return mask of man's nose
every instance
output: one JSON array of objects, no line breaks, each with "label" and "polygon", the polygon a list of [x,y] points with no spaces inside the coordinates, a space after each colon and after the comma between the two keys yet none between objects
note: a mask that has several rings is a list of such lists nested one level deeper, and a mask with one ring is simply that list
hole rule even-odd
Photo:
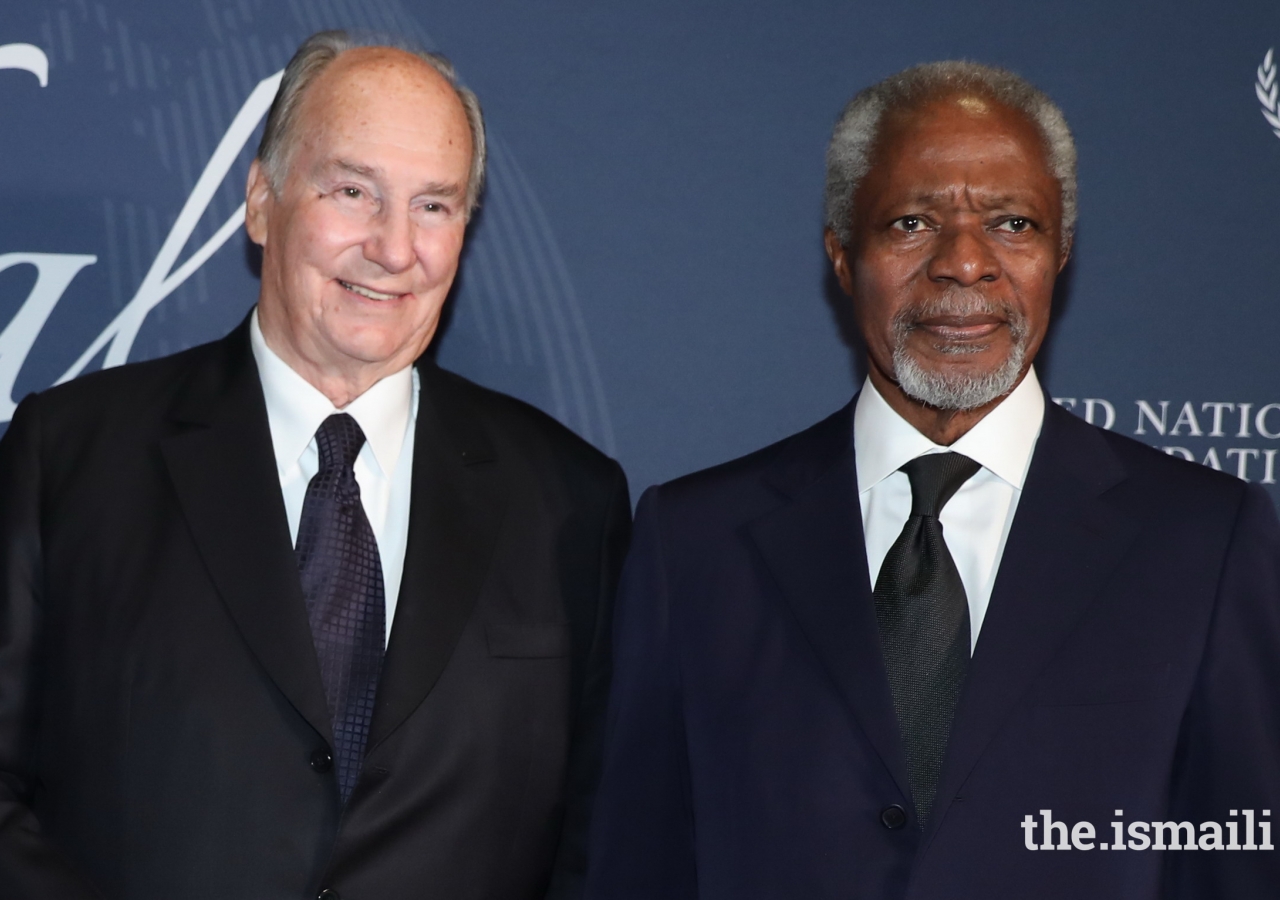
[{"label": "man's nose", "polygon": [[365,257],[389,272],[396,273],[402,272],[411,267],[416,257],[414,246],[414,227],[407,213],[387,209],[380,212],[373,220],[371,229],[363,248]]},{"label": "man's nose", "polygon": [[981,281],[994,281],[999,278],[1002,270],[991,238],[979,223],[972,226],[955,226],[944,228],[935,247],[936,251],[929,262],[928,275],[933,281],[951,281],[963,286],[971,286]]}]

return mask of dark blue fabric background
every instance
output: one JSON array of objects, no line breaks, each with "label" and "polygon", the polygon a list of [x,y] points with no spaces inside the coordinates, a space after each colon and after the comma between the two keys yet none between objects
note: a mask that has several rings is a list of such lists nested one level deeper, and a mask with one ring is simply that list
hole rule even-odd
[{"label": "dark blue fabric background", "polygon": [[[960,56],[1014,68],[1054,95],[1068,116],[1080,146],[1081,225],[1040,372],[1055,398],[1106,400],[1115,411],[1114,429],[1223,467],[1262,482],[1280,499],[1280,289],[1280,140],[1265,120],[1255,86],[1267,49],[1280,44],[1280,9],[1272,1],[1033,4],[928,0],[907,4],[764,0],[742,3],[353,0],[37,0],[9,4],[0,18],[0,45],[32,43],[49,59],[47,87],[22,68],[0,70],[0,268],[9,254],[90,254],[29,348],[0,332],[0,368],[19,366],[13,399],[60,378],[135,294],[218,141],[257,83],[280,69],[303,36],[322,27],[352,25],[403,31],[450,56],[485,104],[494,150],[490,187],[475,225],[438,356],[447,366],[547,409],[623,462],[635,490],[750,450],[809,424],[846,401],[860,381],[860,360],[842,333],[842,305],[821,250],[822,153],[835,115],[854,91],[912,62]],[[150,358],[220,336],[245,314],[257,292],[247,240],[241,231],[147,316],[129,358]],[[182,256],[202,245],[237,209],[256,132],[216,193]],[[13,318],[36,284],[36,267],[17,263],[0,271],[0,325]],[[1139,414],[1139,400],[1164,417],[1164,433]],[[1211,402],[1227,403],[1216,435]]]}]

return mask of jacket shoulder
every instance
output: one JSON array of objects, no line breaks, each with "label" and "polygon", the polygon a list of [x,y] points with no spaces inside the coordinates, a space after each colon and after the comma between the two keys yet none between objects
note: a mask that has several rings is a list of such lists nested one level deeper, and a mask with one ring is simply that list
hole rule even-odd
[{"label": "jacket shoulder", "polygon": [[1231,475],[1169,454],[1127,436],[1102,429],[1054,405],[1048,408],[1025,491],[1039,490],[1036,469],[1069,473],[1069,479],[1058,483],[1098,498],[1102,503],[1129,519],[1146,542],[1171,547],[1196,547],[1209,552],[1226,548],[1252,495],[1261,495],[1269,503],[1262,488]]},{"label": "jacket shoulder", "polygon": [[853,401],[808,428],[740,457],[683,476],[650,489],[655,503],[659,503],[676,517],[692,514],[711,514],[729,521],[741,521],[752,518],[777,505],[780,497],[779,490],[790,484],[801,484],[817,480],[823,473],[846,460],[851,464]]},{"label": "jacket shoulder", "polygon": [[1129,489],[1162,498],[1161,505],[1168,503],[1185,509],[1201,503],[1224,503],[1233,508],[1240,503],[1247,488],[1247,482],[1230,474],[1170,454],[1136,439],[1085,422],[1076,416],[1053,405],[1054,414],[1066,425],[1066,434],[1074,437],[1087,435],[1102,442],[1124,469]]},{"label": "jacket shoulder", "polygon": [[611,481],[620,467],[608,455],[550,415],[522,400],[476,383],[458,374],[429,363],[419,367],[424,389],[445,403],[465,411],[466,417],[477,423],[484,435],[504,457],[513,457],[529,463],[547,463],[560,467],[565,467]]},{"label": "jacket shoulder", "polygon": [[23,400],[23,405],[38,406],[45,428],[70,428],[83,432],[100,425],[135,423],[141,418],[157,418],[172,406],[173,401],[194,372],[219,359],[223,352],[224,339],[202,345],[171,355],[150,360],[130,363],[82,375],[72,380],[29,395]]}]

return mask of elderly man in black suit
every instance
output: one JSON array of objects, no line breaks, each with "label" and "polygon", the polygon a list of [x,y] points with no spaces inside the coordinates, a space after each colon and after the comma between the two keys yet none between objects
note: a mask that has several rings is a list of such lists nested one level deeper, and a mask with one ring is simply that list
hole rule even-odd
[{"label": "elderly man in black suit", "polygon": [[484,172],[484,133],[478,104],[440,57],[383,46],[360,46],[340,32],[311,37],[288,66],[247,185],[247,232],[264,250],[258,307],[225,339],[164,359],[102,372],[25,399],[0,447],[0,895],[13,900],[255,898],[531,898],[576,892],[582,870],[585,821],[598,760],[598,721],[608,680],[610,600],[631,520],[621,468],[540,412],[443,371],[422,354],[436,330]]}]

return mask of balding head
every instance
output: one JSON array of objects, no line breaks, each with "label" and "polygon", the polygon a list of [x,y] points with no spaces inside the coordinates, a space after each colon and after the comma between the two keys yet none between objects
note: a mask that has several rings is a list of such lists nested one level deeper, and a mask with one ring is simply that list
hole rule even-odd
[{"label": "balding head", "polygon": [[487,152],[483,119],[479,101],[473,92],[459,84],[453,66],[442,56],[419,49],[384,35],[363,39],[344,31],[335,30],[317,33],[304,42],[286,67],[279,91],[268,114],[257,157],[273,188],[278,192],[284,181],[298,141],[306,136],[298,133],[298,114],[305,98],[320,76],[341,61],[339,73],[359,69],[366,63],[389,65],[414,63],[429,68],[454,95],[464,116],[471,139],[471,161],[466,194],[466,211],[468,216],[475,210],[483,184]]}]

